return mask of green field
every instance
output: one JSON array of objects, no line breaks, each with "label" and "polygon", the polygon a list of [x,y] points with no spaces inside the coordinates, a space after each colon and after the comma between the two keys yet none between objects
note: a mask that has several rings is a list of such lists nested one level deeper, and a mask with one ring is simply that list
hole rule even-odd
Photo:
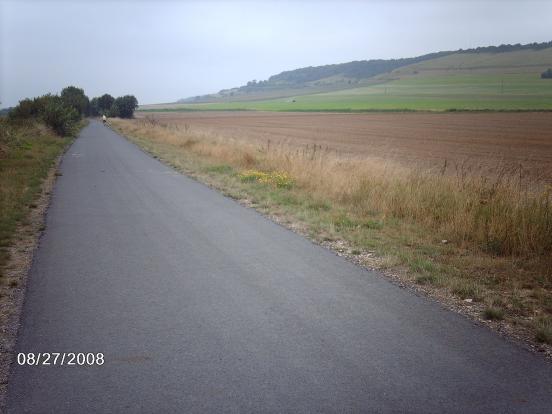
[{"label": "green field", "polygon": [[140,110],[256,110],[279,111],[357,111],[410,110],[435,111],[460,110],[552,110],[552,79],[541,79],[540,74],[552,66],[552,47],[537,50],[527,49],[504,52],[488,52],[454,53],[399,67],[391,71],[368,77],[346,77],[345,66],[356,62],[335,65],[337,72],[328,77],[303,81],[302,75],[309,77],[316,68],[302,68],[289,72],[297,74],[295,79],[281,85],[275,81],[269,88],[261,87],[244,90],[233,88],[233,95],[225,94],[206,95],[203,101],[177,104],[144,105]]},{"label": "green field", "polygon": [[339,91],[260,101],[193,104],[183,104],[148,106],[146,111],[172,110],[255,110],[278,111],[359,111],[382,110],[424,110],[435,111],[458,110],[552,110],[552,79],[541,79],[533,74],[508,74],[499,76],[486,74],[466,75],[452,75],[409,77],[376,85]]}]

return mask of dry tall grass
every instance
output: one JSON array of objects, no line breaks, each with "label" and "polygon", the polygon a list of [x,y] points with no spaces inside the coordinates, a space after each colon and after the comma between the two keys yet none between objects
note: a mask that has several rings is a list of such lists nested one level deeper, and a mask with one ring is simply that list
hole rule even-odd
[{"label": "dry tall grass", "polygon": [[209,131],[195,130],[186,125],[163,123],[152,117],[130,121],[119,121],[127,132],[159,142],[179,147],[203,157],[238,168],[285,172],[291,176],[298,187],[318,198],[338,204],[360,221],[378,214],[385,218],[391,217],[418,223],[434,233],[438,237],[452,241],[460,246],[502,256],[532,257],[552,254],[552,195],[550,186],[528,186],[515,168],[504,168],[493,177],[468,175],[462,172],[461,166],[457,166],[455,174],[412,169],[376,159],[339,156],[316,145],[298,148],[288,144],[276,144],[268,142],[262,146],[248,141],[219,136]]}]

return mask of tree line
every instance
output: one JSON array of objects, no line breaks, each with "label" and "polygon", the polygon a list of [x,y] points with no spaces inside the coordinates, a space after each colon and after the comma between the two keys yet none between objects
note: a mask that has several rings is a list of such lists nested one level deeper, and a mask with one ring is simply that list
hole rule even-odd
[{"label": "tree line", "polygon": [[8,114],[9,119],[14,121],[34,119],[41,120],[59,135],[63,136],[71,134],[74,130],[76,124],[85,116],[97,116],[104,115],[112,117],[132,118],[138,103],[137,99],[132,95],[127,95],[115,98],[108,94],[90,99],[85,94],[83,89],[73,86],[68,86],[62,90],[59,95],[48,94],[33,98],[27,98],[20,101],[18,105],[11,109]]},{"label": "tree line", "polygon": [[92,116],[106,115],[111,117],[132,118],[135,110],[138,105],[137,99],[132,95],[127,95],[115,98],[108,94],[101,95],[103,96],[93,98],[90,102],[89,107],[89,114]]},{"label": "tree line", "polygon": [[510,52],[524,50],[541,50],[546,49],[552,47],[552,41],[547,42],[543,42],[539,43],[536,42],[527,44],[502,44],[498,46],[489,46],[466,49],[459,49],[457,53],[497,53]]}]

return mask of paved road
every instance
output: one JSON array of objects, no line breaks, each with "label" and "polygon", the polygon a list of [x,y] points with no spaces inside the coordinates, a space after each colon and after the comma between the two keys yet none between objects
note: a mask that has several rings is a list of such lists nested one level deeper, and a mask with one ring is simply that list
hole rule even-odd
[{"label": "paved road", "polygon": [[9,412],[64,413],[94,413],[328,412],[463,413],[550,412],[552,405],[552,365],[514,345],[427,300],[394,286],[378,275],[355,266],[194,181],[172,171],[96,121],[91,123],[65,155],[47,219],[47,227],[32,267],[18,345],[19,352],[104,352],[106,364],[98,367],[13,367],[10,385]]}]

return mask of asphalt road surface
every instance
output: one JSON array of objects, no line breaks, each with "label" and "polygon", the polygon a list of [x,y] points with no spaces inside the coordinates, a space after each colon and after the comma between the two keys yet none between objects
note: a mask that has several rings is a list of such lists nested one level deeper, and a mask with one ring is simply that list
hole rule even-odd
[{"label": "asphalt road surface", "polygon": [[59,413],[178,413],[259,412],[496,413],[543,413],[552,411],[552,364],[424,298],[397,287],[375,273],[363,270],[195,181],[174,172],[95,120],[84,130],[64,158],[47,217],[47,226],[32,266],[17,348],[18,352],[102,352],[106,362],[100,366],[12,366],[8,412]]}]

